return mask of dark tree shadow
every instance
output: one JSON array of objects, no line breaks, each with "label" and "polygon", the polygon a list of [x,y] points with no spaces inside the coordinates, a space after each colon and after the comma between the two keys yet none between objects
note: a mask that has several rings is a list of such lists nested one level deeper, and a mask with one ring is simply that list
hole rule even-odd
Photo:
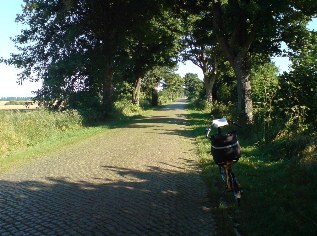
[{"label": "dark tree shadow", "polygon": [[102,166],[103,170],[108,173],[106,179],[98,176],[88,182],[84,180],[76,182],[69,178],[46,178],[43,182],[33,181],[16,182],[0,180],[1,187],[0,200],[1,204],[0,217],[0,235],[19,235],[207,235],[215,233],[214,223],[211,214],[203,212],[203,207],[208,206],[209,202],[204,200],[207,196],[201,184],[199,175],[193,171],[188,173],[181,170],[170,170],[167,164],[165,169],[153,166],[149,166],[143,171],[112,166]]}]

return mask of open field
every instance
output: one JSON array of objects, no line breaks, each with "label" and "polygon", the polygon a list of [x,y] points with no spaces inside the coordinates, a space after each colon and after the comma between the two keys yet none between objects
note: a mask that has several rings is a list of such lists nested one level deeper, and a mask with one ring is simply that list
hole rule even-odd
[{"label": "open field", "polygon": [[34,104],[29,106],[28,108],[24,105],[4,105],[10,101],[0,101],[0,110],[22,110],[31,109],[35,109],[39,107],[38,104]]}]

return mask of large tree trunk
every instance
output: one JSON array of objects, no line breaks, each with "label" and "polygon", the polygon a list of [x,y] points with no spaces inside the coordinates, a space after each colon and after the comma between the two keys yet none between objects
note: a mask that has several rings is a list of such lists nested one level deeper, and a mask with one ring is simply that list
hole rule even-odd
[{"label": "large tree trunk", "polygon": [[141,86],[142,80],[140,76],[137,76],[136,78],[134,89],[132,95],[132,103],[136,105],[139,105],[139,101],[140,97]]},{"label": "large tree trunk", "polygon": [[212,103],[213,101],[213,88],[216,78],[216,74],[211,74],[213,75],[207,74],[204,73],[204,85],[206,93],[206,98],[208,102]]},{"label": "large tree trunk", "polygon": [[250,68],[246,60],[241,58],[236,58],[232,64],[237,78],[237,82],[238,106],[238,111],[240,112],[241,118],[245,120],[248,124],[253,122],[253,108],[251,90],[250,72]]},{"label": "large tree trunk", "polygon": [[[217,0],[213,0],[212,4],[213,6],[213,26],[219,43],[225,55],[229,61],[234,70],[237,80],[238,104],[238,110],[246,122],[251,123],[253,122],[252,100],[251,93],[250,72],[251,70],[248,61],[248,55],[251,45],[254,40],[261,21],[259,19],[253,23],[252,29],[247,29],[247,23],[248,19],[243,9],[238,9],[240,10],[240,14],[233,31],[229,32],[230,34],[227,33],[225,29],[222,9],[221,8],[221,2]],[[228,39],[226,35],[232,35]]]},{"label": "large tree trunk", "polygon": [[159,84],[159,80],[156,80],[154,83],[154,85],[152,89],[152,98],[151,105],[155,107],[158,106],[159,100],[158,101],[159,95],[158,97]]},{"label": "large tree trunk", "polygon": [[103,101],[102,107],[104,116],[106,117],[110,115],[112,111],[113,102],[112,98],[113,92],[113,73],[112,62],[110,58],[107,58],[105,64],[105,76],[103,84],[103,98],[102,103]]}]

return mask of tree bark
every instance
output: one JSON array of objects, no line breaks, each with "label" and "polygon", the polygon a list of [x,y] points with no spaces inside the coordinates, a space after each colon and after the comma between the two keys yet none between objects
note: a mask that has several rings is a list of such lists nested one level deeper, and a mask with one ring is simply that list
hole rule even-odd
[{"label": "tree bark", "polygon": [[206,94],[206,100],[211,103],[213,102],[213,88],[216,78],[216,74],[210,74],[206,73],[208,74],[204,74],[204,83]]},{"label": "tree bark", "polygon": [[113,102],[112,98],[113,92],[113,75],[112,60],[108,57],[107,56],[105,63],[105,76],[103,84],[103,91],[102,110],[104,117],[106,117],[110,115],[112,111]]},{"label": "tree bark", "polygon": [[136,105],[139,105],[140,94],[142,79],[140,76],[137,76],[137,80],[136,78],[134,89],[132,95],[132,103]]},{"label": "tree bark", "polygon": [[159,95],[158,97],[159,84],[159,80],[157,80],[154,82],[154,86],[152,90],[152,98],[151,105],[155,107],[158,106],[159,101],[158,100]]},{"label": "tree bark", "polygon": [[248,62],[248,53],[252,43],[254,41],[258,27],[260,27],[260,20],[255,21],[252,28],[248,31],[246,26],[247,18],[244,11],[241,9],[238,22],[236,24],[235,30],[231,33],[231,38],[227,38],[225,32],[223,21],[223,13],[221,7],[221,2],[217,0],[213,0],[213,27],[218,41],[226,57],[229,61],[234,70],[235,74],[237,78],[237,85],[238,101],[237,107],[239,112],[244,120],[248,123],[253,123],[253,111],[251,92],[250,73],[251,69]]},{"label": "tree bark", "polygon": [[250,69],[247,61],[243,58],[236,58],[232,64],[237,78],[237,86],[238,102],[237,107],[238,105],[238,110],[242,119],[246,121],[248,123],[252,123],[253,121],[253,107],[251,89],[250,73]]}]

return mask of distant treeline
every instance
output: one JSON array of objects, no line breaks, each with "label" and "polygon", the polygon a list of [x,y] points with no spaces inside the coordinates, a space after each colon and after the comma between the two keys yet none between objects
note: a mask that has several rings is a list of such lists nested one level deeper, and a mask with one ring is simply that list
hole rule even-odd
[{"label": "distant treeline", "polygon": [[0,101],[19,101],[24,100],[22,101],[31,100],[34,98],[30,97],[2,97],[1,96]]}]

